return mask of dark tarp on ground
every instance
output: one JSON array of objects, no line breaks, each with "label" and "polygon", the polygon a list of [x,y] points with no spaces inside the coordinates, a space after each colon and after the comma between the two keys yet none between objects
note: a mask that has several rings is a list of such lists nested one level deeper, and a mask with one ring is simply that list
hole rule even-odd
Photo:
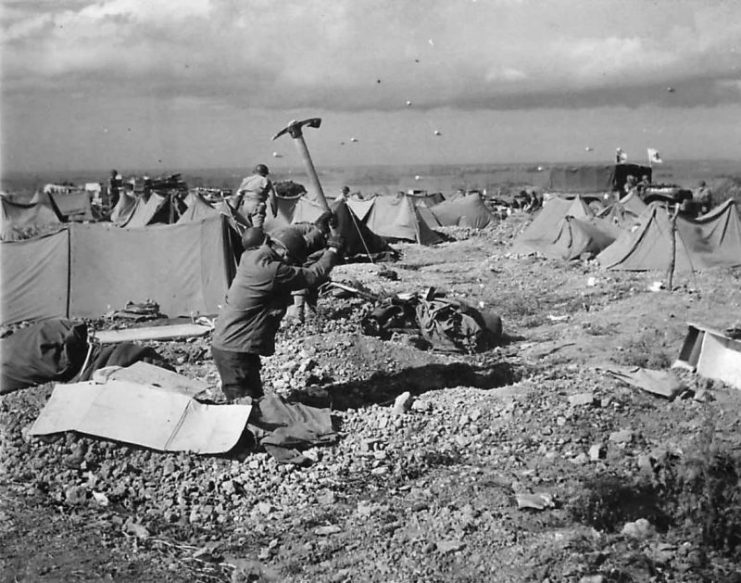
[{"label": "dark tarp on ground", "polygon": [[0,243],[0,263],[2,267],[2,325],[25,320],[67,316],[69,277],[69,231],[63,230],[53,234],[22,241]]},{"label": "dark tarp on ground", "polygon": [[5,240],[17,240],[23,238],[23,230],[47,227],[61,224],[60,216],[49,206],[38,203],[28,204],[13,202],[0,195],[0,203],[2,207],[2,215],[0,221],[0,239]]},{"label": "dark tarp on ground", "polygon": [[457,198],[456,200],[443,202],[431,208],[431,212],[435,217],[440,225],[445,226],[457,226],[481,229],[489,225],[493,218],[493,216],[482,200],[480,195],[476,193]]},{"label": "dark tarp on ground", "polygon": [[153,226],[137,229],[122,229],[106,224],[74,224],[71,228],[71,264],[69,314],[73,316],[98,316],[111,310],[121,308],[131,301],[136,303],[151,300],[159,304],[161,312],[171,317],[195,314],[215,314],[223,301],[229,284],[229,274],[233,272],[234,255],[229,243],[228,226],[225,217],[216,217],[202,221],[171,225]]},{"label": "dark tarp on ground", "polygon": [[[705,215],[694,220],[678,217],[676,221],[676,240],[675,271],[679,273],[719,266],[732,267],[741,265],[741,221],[732,199]],[[640,217],[639,226],[633,230],[623,232],[613,244],[596,257],[603,268],[633,271],[668,270],[671,258],[672,237],[670,209],[661,203],[652,203]]]},{"label": "dark tarp on ground", "polygon": [[308,460],[299,454],[298,449],[333,443],[338,439],[332,424],[329,408],[317,408],[298,403],[289,403],[277,396],[267,395],[253,403],[247,427],[248,431],[254,436],[256,443],[262,446],[280,463],[290,463],[301,464]]},{"label": "dark tarp on ground", "polygon": [[42,322],[17,331],[0,341],[2,360],[2,376],[0,386],[0,394],[50,381],[67,381],[73,378],[80,370],[86,358],[88,349],[86,325],[60,319],[54,319]]}]

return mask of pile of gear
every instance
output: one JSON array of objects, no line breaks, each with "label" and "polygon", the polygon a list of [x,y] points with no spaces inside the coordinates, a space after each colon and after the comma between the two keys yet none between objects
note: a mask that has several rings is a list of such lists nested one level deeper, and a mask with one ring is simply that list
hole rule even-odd
[{"label": "pile of gear", "polygon": [[399,294],[389,297],[374,295],[366,290],[341,283],[333,282],[327,284],[325,292],[340,297],[356,296],[373,302],[361,320],[361,328],[364,334],[390,340],[396,333],[416,336],[418,347],[442,352],[471,354],[484,351],[500,343],[502,339],[502,321],[499,315],[489,312],[483,312],[459,300],[446,298],[432,287],[420,292]]}]

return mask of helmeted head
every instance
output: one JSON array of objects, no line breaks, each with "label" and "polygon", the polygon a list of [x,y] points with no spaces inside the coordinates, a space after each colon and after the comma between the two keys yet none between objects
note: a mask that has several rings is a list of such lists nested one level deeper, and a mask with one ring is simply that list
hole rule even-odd
[{"label": "helmeted head", "polygon": [[275,249],[284,256],[287,262],[297,265],[301,265],[306,261],[307,255],[307,246],[306,241],[300,231],[290,227],[286,227],[271,234],[271,240]]},{"label": "helmeted head", "polygon": [[348,195],[350,192],[350,190],[348,186],[343,186],[341,190],[342,194],[344,195]]},{"label": "helmeted head", "polygon": [[266,238],[265,234],[262,228],[252,227],[248,227],[242,235],[241,240],[243,250],[252,249],[258,247],[264,243]]},{"label": "helmeted head", "polygon": [[701,187],[705,187],[706,186],[706,182],[703,180],[702,179],[699,183],[700,188]]},{"label": "helmeted head", "polygon": [[269,174],[269,170],[267,166],[264,164],[257,164],[254,169],[254,173],[262,176],[266,176]]}]

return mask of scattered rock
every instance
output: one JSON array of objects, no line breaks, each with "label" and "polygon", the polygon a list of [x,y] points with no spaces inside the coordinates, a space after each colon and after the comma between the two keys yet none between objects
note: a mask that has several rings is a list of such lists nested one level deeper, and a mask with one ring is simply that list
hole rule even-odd
[{"label": "scattered rock", "polygon": [[573,407],[584,406],[592,406],[596,403],[594,393],[579,393],[568,397],[569,404]]},{"label": "scattered rock", "polygon": [[327,536],[340,533],[342,530],[339,526],[335,525],[327,525],[329,526],[324,526],[314,529],[314,534],[321,536]]},{"label": "scattered rock", "polygon": [[621,534],[636,539],[643,539],[651,536],[654,532],[654,528],[648,520],[642,518],[633,522],[629,522],[625,524],[621,531]]}]

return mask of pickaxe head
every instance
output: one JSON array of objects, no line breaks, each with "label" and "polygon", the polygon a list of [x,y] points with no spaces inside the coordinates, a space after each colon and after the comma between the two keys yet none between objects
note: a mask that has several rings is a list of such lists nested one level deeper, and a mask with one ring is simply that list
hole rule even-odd
[{"label": "pickaxe head", "polygon": [[293,138],[298,138],[302,137],[302,128],[306,126],[314,128],[319,128],[321,124],[321,118],[312,118],[301,121],[293,120],[283,129],[276,134],[273,138],[274,140],[287,133]]}]

